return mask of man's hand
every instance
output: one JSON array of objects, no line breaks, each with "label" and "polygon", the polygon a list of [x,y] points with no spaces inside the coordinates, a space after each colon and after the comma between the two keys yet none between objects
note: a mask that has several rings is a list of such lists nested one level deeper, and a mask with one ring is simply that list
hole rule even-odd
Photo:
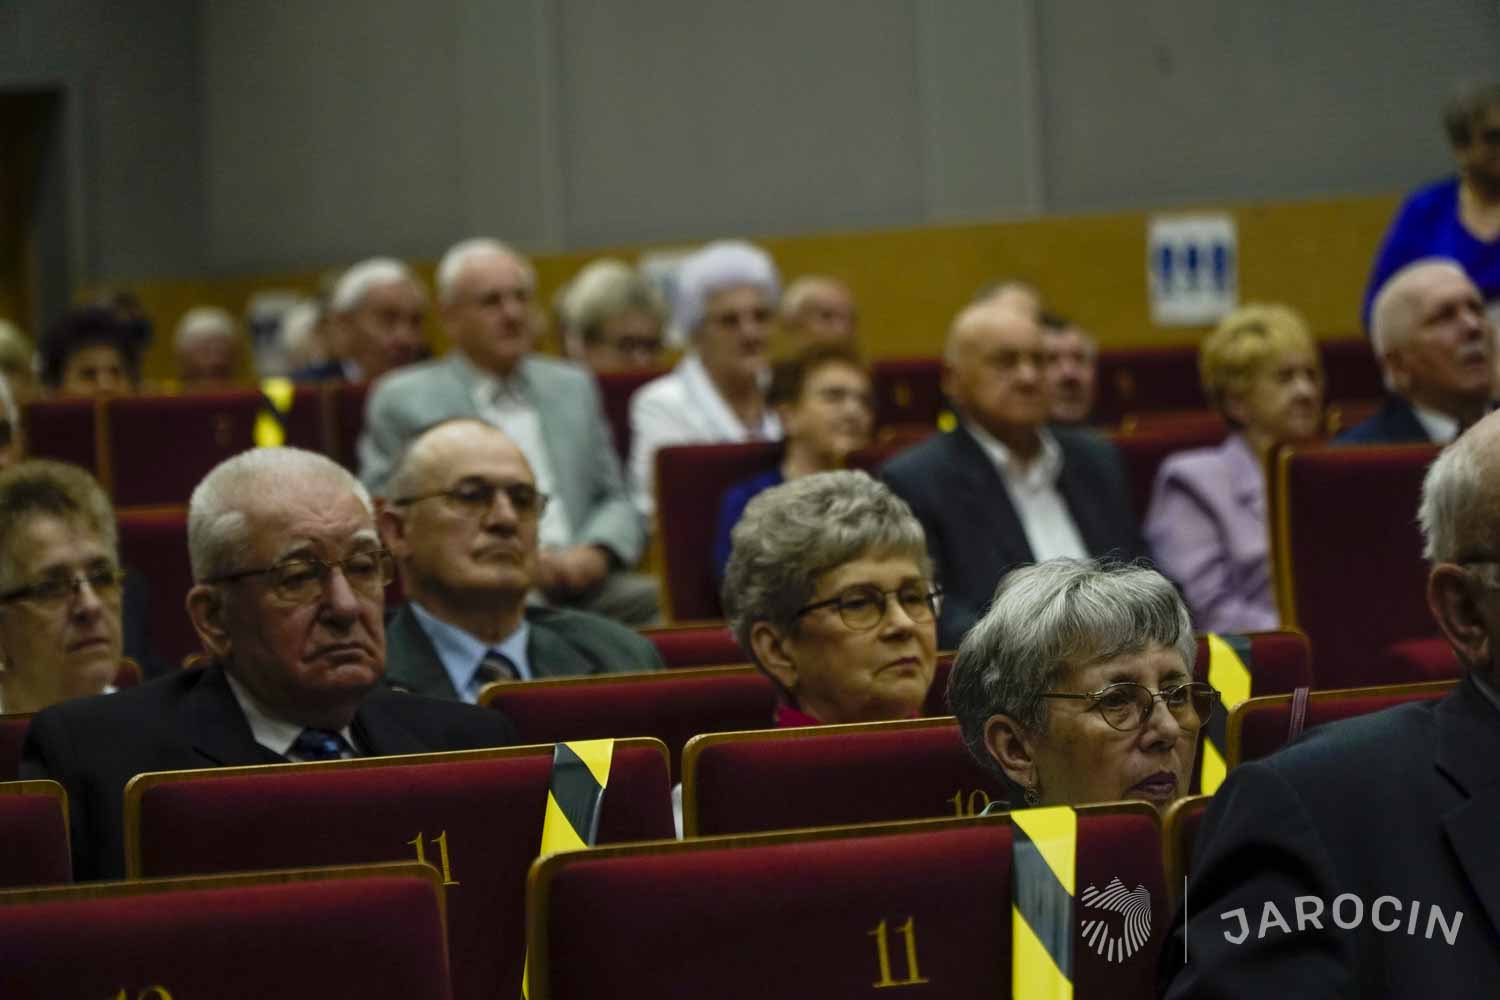
[{"label": "man's hand", "polygon": [[541,549],[538,559],[538,585],[547,596],[553,598],[569,597],[591,590],[604,580],[610,569],[610,559],[605,550],[599,546],[584,544],[561,548]]}]

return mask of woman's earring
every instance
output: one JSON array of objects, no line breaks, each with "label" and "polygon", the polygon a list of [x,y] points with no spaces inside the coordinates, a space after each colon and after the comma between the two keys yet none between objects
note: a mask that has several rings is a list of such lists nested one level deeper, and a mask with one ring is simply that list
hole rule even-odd
[{"label": "woman's earring", "polygon": [[1035,807],[1040,804],[1041,798],[1037,785],[1026,785],[1023,790],[1023,798],[1027,807]]}]

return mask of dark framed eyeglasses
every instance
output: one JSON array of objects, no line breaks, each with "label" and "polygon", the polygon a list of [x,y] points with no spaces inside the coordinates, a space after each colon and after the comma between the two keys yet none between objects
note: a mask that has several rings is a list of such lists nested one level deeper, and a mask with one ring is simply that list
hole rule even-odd
[{"label": "dark framed eyeglasses", "polygon": [[332,571],[338,568],[353,591],[372,598],[381,596],[385,587],[394,579],[394,561],[389,552],[383,549],[372,549],[353,554],[343,560],[331,562],[305,557],[288,559],[268,567],[233,572],[206,579],[204,583],[220,583],[233,582],[256,576],[266,576],[271,590],[278,598],[289,603],[302,604],[325,596]]},{"label": "dark framed eyeglasses", "polygon": [[102,601],[119,601],[125,577],[124,571],[114,565],[100,565],[83,570],[49,576],[37,582],[20,587],[0,595],[0,603],[27,601],[40,606],[58,607],[76,598],[85,582]]},{"label": "dark framed eyeglasses", "polygon": [[710,313],[705,316],[705,322],[711,326],[736,330],[751,329],[769,324],[774,317],[774,312],[770,307],[759,306],[740,310],[726,310]]},{"label": "dark framed eyeglasses", "polygon": [[794,618],[799,618],[823,608],[834,608],[845,625],[853,631],[866,631],[877,627],[886,617],[889,597],[893,595],[908,618],[917,623],[933,621],[940,612],[943,593],[942,588],[924,584],[905,584],[892,590],[883,590],[872,585],[860,585],[848,588],[835,597],[806,605],[795,613]]},{"label": "dark framed eyeglasses", "polygon": [[1111,728],[1124,732],[1131,732],[1142,728],[1150,718],[1157,700],[1161,700],[1180,725],[1189,729],[1199,729],[1208,722],[1220,697],[1219,692],[1207,683],[1195,682],[1173,685],[1154,692],[1142,685],[1131,682],[1123,682],[1109,685],[1095,692],[1084,694],[1050,692],[1042,694],[1046,698],[1089,701],[1088,710],[1097,710]]},{"label": "dark framed eyeglasses", "polygon": [[518,517],[541,516],[550,498],[530,484],[517,482],[507,483],[497,482],[478,477],[467,477],[450,487],[423,494],[391,500],[392,506],[407,506],[430,499],[441,498],[454,511],[474,517],[484,516],[492,510],[497,496],[503,494]]}]

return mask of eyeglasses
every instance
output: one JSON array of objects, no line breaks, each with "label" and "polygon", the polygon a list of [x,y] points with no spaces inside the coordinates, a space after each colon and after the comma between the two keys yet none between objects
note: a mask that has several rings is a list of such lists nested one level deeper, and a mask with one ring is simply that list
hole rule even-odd
[{"label": "eyeglasses", "polygon": [[1209,684],[1197,682],[1174,685],[1154,693],[1143,685],[1122,681],[1088,694],[1046,693],[1041,697],[1089,701],[1088,710],[1097,710],[1111,727],[1122,732],[1132,732],[1144,726],[1154,710],[1155,702],[1160,699],[1183,728],[1196,729],[1206,724],[1219,700],[1219,692]]},{"label": "eyeglasses", "polygon": [[732,329],[742,329],[760,327],[770,323],[774,315],[773,310],[768,307],[757,307],[737,311],[731,310],[707,314],[704,320],[708,325]]},{"label": "eyeglasses", "polygon": [[844,624],[853,631],[866,631],[877,627],[885,618],[889,595],[894,595],[907,617],[913,622],[922,623],[932,621],[940,611],[943,593],[941,588],[924,585],[909,584],[890,590],[882,590],[872,585],[853,586],[832,598],[807,605],[797,611],[793,618],[800,618],[816,610],[831,607],[836,609]]},{"label": "eyeglasses", "polygon": [[391,501],[393,506],[407,506],[428,499],[443,498],[451,509],[470,516],[479,517],[486,515],[493,507],[497,495],[503,492],[517,517],[540,516],[545,510],[549,497],[527,483],[499,483],[476,477],[462,479],[453,487]]},{"label": "eyeglasses", "polygon": [[36,583],[22,587],[0,595],[0,603],[9,603],[19,601],[30,601],[41,606],[58,607],[73,599],[79,594],[85,582],[102,601],[119,601],[125,575],[122,569],[107,565],[69,573],[50,576]]},{"label": "eyeglasses", "polygon": [[206,579],[204,583],[231,582],[262,575],[268,576],[272,592],[284,602],[300,604],[320,598],[327,593],[327,588],[333,569],[338,568],[351,588],[364,596],[374,598],[382,595],[384,587],[394,579],[394,563],[390,553],[383,549],[375,549],[354,554],[341,561],[331,562],[310,558],[288,559],[269,567],[234,572]]}]

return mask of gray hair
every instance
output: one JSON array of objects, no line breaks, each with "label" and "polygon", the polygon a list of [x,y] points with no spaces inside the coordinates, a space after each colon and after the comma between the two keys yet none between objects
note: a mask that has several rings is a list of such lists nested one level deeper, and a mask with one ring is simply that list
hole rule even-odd
[{"label": "gray hair", "polygon": [[597,342],[601,335],[603,324],[611,317],[628,309],[637,309],[649,314],[660,323],[665,319],[665,306],[659,293],[654,287],[625,263],[609,257],[589,263],[564,290],[558,299],[558,311],[567,327],[581,336],[585,342]]},{"label": "gray hair", "polygon": [[237,454],[214,467],[195,488],[189,501],[188,522],[189,555],[195,583],[238,570],[248,557],[252,541],[244,500],[252,497],[263,505],[296,489],[299,485],[318,479],[346,486],[373,515],[374,506],[367,490],[350,472],[325,456],[295,447],[257,448]]},{"label": "gray hair", "polygon": [[1373,301],[1371,309],[1371,335],[1377,357],[1382,359],[1387,352],[1406,343],[1414,332],[1416,324],[1416,304],[1411,287],[1413,275],[1434,268],[1454,271],[1469,281],[1467,273],[1454,259],[1443,257],[1425,257],[1407,264],[1395,272],[1382,284]]},{"label": "gray hair", "polygon": [[1418,512],[1418,519],[1424,540],[1424,557],[1433,563],[1455,562],[1464,557],[1462,531],[1482,509],[1485,491],[1480,459],[1489,435],[1466,433],[1441,452],[1428,469],[1424,479]]},{"label": "gray hair", "polygon": [[117,560],[118,546],[116,518],[108,498],[97,482],[86,470],[70,464],[46,459],[30,459],[0,471],[0,585],[9,587],[15,584],[15,533],[34,516],[47,516],[79,522],[96,536],[113,558]]},{"label": "gray hair", "polygon": [[535,270],[530,261],[523,255],[508,245],[496,239],[480,237],[464,240],[450,248],[441,259],[436,272],[436,279],[439,303],[443,305],[451,304],[456,295],[456,287],[471,262],[479,258],[493,255],[504,256],[514,259],[522,268],[533,287],[536,282]]},{"label": "gray hair", "polygon": [[11,424],[11,433],[13,438],[20,434],[20,426],[19,411],[9,384],[9,380],[4,374],[0,372],[0,411],[3,411],[3,417]]},{"label": "gray hair", "polygon": [[821,291],[831,289],[852,299],[852,294],[845,283],[834,277],[822,275],[804,275],[791,282],[784,291],[781,302],[781,316],[784,323],[794,321],[812,296]]},{"label": "gray hair", "polygon": [[420,287],[420,283],[405,264],[392,258],[377,257],[364,260],[348,268],[338,279],[329,298],[328,307],[333,314],[344,313],[357,308],[372,288],[402,282],[406,282]]},{"label": "gray hair", "polygon": [[237,328],[233,317],[224,309],[211,306],[199,306],[189,310],[177,324],[174,334],[174,347],[179,350],[197,343],[218,338],[233,339],[237,337]]},{"label": "gray hair", "polygon": [[736,240],[722,240],[709,243],[683,260],[677,272],[673,305],[674,321],[678,328],[691,337],[701,324],[707,299],[716,292],[742,286],[757,287],[764,293],[769,303],[774,305],[779,297],[780,278],[772,258],[762,249],[748,242]]},{"label": "gray hair", "polygon": [[1028,733],[1045,733],[1048,712],[1042,695],[1053,688],[1068,670],[1144,651],[1154,644],[1177,650],[1191,671],[1197,653],[1188,610],[1174,586],[1158,573],[1141,565],[1073,559],[1057,559],[1015,569],[1001,580],[989,610],[963,639],[948,682],[948,703],[959,721],[964,741],[977,760],[999,772],[985,745],[984,724],[995,714],[1006,714]]},{"label": "gray hair", "polygon": [[847,470],[812,474],[772,488],[752,498],[732,532],[732,550],[725,572],[722,599],[728,621],[741,647],[755,659],[749,636],[756,622],[766,622],[783,632],[796,633],[797,611],[810,601],[821,575],[864,556],[910,556],[925,576],[932,575],[922,526],[903,499],[864,472]]}]

